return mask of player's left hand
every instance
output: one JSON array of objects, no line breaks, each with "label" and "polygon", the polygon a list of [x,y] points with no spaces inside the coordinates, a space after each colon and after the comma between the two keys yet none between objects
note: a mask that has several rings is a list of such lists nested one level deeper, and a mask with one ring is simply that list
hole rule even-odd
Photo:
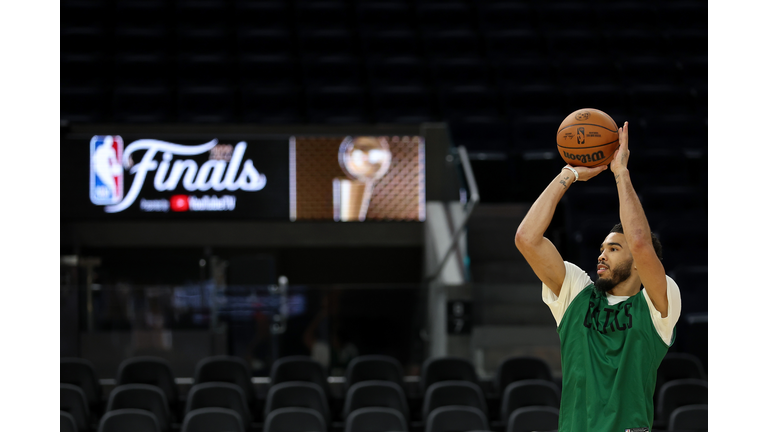
[{"label": "player's left hand", "polygon": [[618,174],[624,170],[626,170],[630,153],[628,147],[628,122],[625,121],[624,125],[618,129],[619,137],[619,147],[615,152],[612,160],[610,164],[610,169],[614,174]]}]

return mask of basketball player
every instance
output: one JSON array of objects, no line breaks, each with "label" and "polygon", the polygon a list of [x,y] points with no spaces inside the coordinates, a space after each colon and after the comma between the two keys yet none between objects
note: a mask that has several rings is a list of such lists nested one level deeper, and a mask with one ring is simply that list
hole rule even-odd
[{"label": "basketball player", "polygon": [[519,226],[515,238],[516,245],[543,284],[542,297],[554,315],[561,342],[561,356],[563,377],[559,432],[603,432],[650,431],[654,416],[653,397],[658,366],[674,339],[674,328],[682,310],[678,285],[666,274],[661,261],[661,244],[651,232],[645,215],[631,182],[628,167],[628,122],[619,131],[619,145],[610,164],[617,186],[620,205],[620,221],[604,239],[597,256],[597,281],[592,281],[586,272],[575,265],[564,261],[557,249],[543,234],[551,222],[557,204],[575,181],[587,181],[605,170],[607,166],[591,168],[566,166],[537,199]]}]

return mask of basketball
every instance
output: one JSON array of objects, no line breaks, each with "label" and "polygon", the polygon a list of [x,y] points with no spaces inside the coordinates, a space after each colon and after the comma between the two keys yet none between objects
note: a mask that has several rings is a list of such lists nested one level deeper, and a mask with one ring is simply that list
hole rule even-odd
[{"label": "basketball", "polygon": [[615,152],[619,145],[618,127],[614,120],[605,112],[592,108],[584,108],[575,111],[567,116],[559,126],[557,134],[557,145],[560,156],[569,164],[575,166],[595,167],[610,163]]}]

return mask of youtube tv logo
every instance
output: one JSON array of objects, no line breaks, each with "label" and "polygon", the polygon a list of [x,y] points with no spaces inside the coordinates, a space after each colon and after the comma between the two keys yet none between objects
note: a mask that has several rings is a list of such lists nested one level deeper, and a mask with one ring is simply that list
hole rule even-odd
[{"label": "youtube tv logo", "polygon": [[175,195],[170,198],[170,210],[177,212],[183,212],[189,210],[189,197],[186,195]]}]

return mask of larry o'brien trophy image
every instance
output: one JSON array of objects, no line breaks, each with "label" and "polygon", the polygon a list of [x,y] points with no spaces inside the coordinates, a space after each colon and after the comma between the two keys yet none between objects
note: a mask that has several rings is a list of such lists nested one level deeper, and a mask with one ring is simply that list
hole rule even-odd
[{"label": "larry o'brien trophy image", "polygon": [[338,153],[338,161],[347,178],[334,178],[333,183],[333,195],[334,221],[365,221],[375,182],[383,177],[389,169],[392,157],[389,147],[385,139],[381,137],[360,136],[358,137],[346,137],[341,143]]}]

